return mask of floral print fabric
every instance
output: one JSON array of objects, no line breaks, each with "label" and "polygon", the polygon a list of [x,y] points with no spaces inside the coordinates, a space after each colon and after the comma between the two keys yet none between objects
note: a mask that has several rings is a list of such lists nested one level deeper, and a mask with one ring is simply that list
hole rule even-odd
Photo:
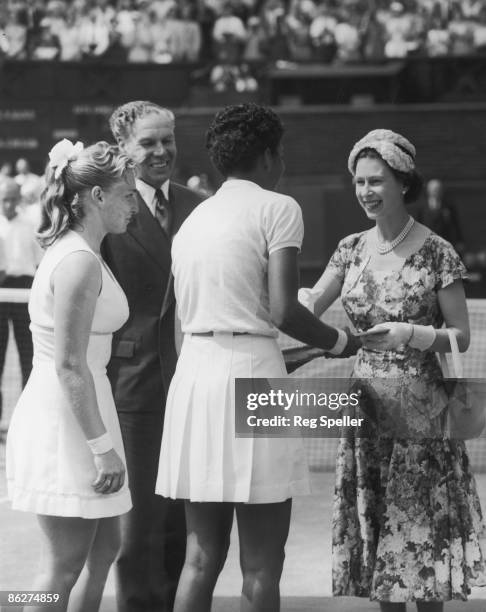
[{"label": "floral print fabric", "polygon": [[[407,348],[381,352],[362,349],[358,353],[353,372],[353,377],[366,379],[360,408],[369,428],[365,436],[352,433],[341,439],[338,452],[333,520],[333,595],[369,597],[373,600],[388,602],[466,600],[472,585],[486,584],[486,568],[478,542],[483,529],[480,504],[464,443],[443,438],[443,410],[446,404],[441,371],[435,353]],[[358,330],[365,330],[381,322],[395,321],[442,327],[443,321],[436,292],[467,274],[457,254],[449,243],[431,232],[418,250],[406,259],[401,270],[392,272],[373,271],[367,267],[366,232],[349,236],[340,242],[327,267],[343,282],[341,297],[346,312]],[[396,429],[387,429],[391,422]]]}]

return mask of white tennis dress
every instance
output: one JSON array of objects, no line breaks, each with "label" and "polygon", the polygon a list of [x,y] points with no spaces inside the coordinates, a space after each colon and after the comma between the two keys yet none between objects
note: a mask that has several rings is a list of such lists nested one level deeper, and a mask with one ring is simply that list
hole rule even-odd
[{"label": "white tennis dress", "polygon": [[87,360],[93,377],[99,410],[106,428],[111,436],[117,453],[125,461],[122,439],[110,384],[105,370],[111,354],[112,333],[123,325],[129,314],[126,296],[102,260],[96,256],[81,236],[70,230],[48,248],[34,278],[29,304],[34,349],[33,368],[29,379],[15,408],[9,428],[7,443],[7,472],[8,494],[14,509],[49,515],[94,518],[114,516],[127,512],[132,506],[127,480],[120,491],[112,494],[98,494],[92,488],[96,473],[92,455],[83,432],[60,385],[54,363],[54,297],[50,283],[52,273],[63,258],[75,251],[89,251],[100,263],[102,274],[102,286],[96,305],[88,347]]}]

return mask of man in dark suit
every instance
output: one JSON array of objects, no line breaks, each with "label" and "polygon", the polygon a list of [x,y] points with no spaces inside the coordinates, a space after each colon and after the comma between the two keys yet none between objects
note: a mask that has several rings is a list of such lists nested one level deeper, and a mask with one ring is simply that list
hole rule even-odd
[{"label": "man in dark suit", "polygon": [[185,524],[182,504],[154,495],[158,464],[166,396],[177,359],[174,334],[175,302],[171,279],[171,239],[183,221],[201,200],[200,196],[186,188],[169,181],[176,160],[175,123],[173,113],[150,102],[136,101],[125,104],[114,111],[110,119],[110,127],[120,147],[136,164],[139,212],[124,234],[107,236],[102,246],[103,255],[127,296],[131,314],[127,322],[114,336],[108,373],[113,389],[125,447],[129,483],[133,504],[132,510],[121,518],[121,550],[116,563],[117,585],[117,600],[119,612],[166,612],[172,610],[175,592],[185,553]]}]

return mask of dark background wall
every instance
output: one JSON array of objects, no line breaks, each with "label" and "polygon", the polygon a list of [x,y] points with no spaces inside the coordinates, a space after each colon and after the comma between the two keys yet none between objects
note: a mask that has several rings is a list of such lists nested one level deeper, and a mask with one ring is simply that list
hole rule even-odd
[{"label": "dark background wall", "polygon": [[[486,247],[486,105],[455,106],[451,105],[429,106],[384,106],[367,109],[308,107],[297,109],[278,109],[286,127],[285,143],[286,173],[281,189],[295,196],[303,207],[306,226],[306,234],[303,253],[303,266],[309,270],[322,268],[322,263],[328,259],[340,237],[367,227],[367,222],[356,203],[347,166],[348,155],[353,143],[371,129],[388,128],[403,133],[416,145],[418,167],[426,179],[439,178],[443,180],[452,201],[457,206],[468,248],[475,251]],[[213,112],[205,111],[179,114],[177,132],[180,154],[180,169],[184,175],[206,170],[217,181],[204,152],[204,132]]]},{"label": "dark background wall", "polygon": [[[416,145],[418,166],[426,178],[439,178],[443,180],[452,200],[458,208],[468,250],[477,251],[486,249],[486,103],[453,104],[380,105],[357,108],[346,105],[281,107],[277,109],[286,126],[285,146],[287,170],[281,189],[295,196],[303,208],[306,230],[301,266],[307,283],[316,278],[341,236],[366,228],[367,223],[356,202],[346,167],[348,153],[354,142],[372,128],[388,128],[401,132]],[[130,99],[145,98],[169,105],[176,102],[177,89],[188,83],[178,83],[182,76],[177,70],[172,76],[165,71],[158,75],[142,66],[119,72],[98,67],[96,71],[74,65],[61,65],[54,71],[50,65],[21,63],[4,67],[0,84],[0,161],[14,161],[21,156],[29,158],[36,172],[42,172],[49,147],[62,137],[89,142],[101,139],[111,140],[107,119],[114,107]],[[181,181],[196,173],[207,172],[216,187],[219,179],[209,163],[204,146],[205,130],[216,109],[179,108],[176,112],[179,155],[178,174]]]}]

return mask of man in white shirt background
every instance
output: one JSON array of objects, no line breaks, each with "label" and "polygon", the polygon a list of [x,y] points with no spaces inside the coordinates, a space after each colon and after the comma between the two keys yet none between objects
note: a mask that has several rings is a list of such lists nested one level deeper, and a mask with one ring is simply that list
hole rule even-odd
[{"label": "man in white shirt background", "polygon": [[17,173],[15,177],[16,183],[20,186],[21,200],[23,210],[34,226],[34,229],[37,229],[40,223],[41,214],[40,197],[45,185],[43,177],[31,172],[29,162],[24,158],[19,158],[16,162],[15,167]]},{"label": "man in white shirt background", "polygon": [[[31,222],[22,212],[20,187],[13,178],[5,178],[0,184],[0,287],[19,289],[31,288],[34,274],[42,256],[42,251],[35,237],[35,232]],[[9,321],[12,326],[19,356],[22,378],[22,385],[25,386],[32,367],[32,341],[29,327],[30,321],[26,302],[8,302],[0,299],[0,382],[3,372],[9,334]],[[0,391],[0,419],[1,421],[2,400]]]}]

